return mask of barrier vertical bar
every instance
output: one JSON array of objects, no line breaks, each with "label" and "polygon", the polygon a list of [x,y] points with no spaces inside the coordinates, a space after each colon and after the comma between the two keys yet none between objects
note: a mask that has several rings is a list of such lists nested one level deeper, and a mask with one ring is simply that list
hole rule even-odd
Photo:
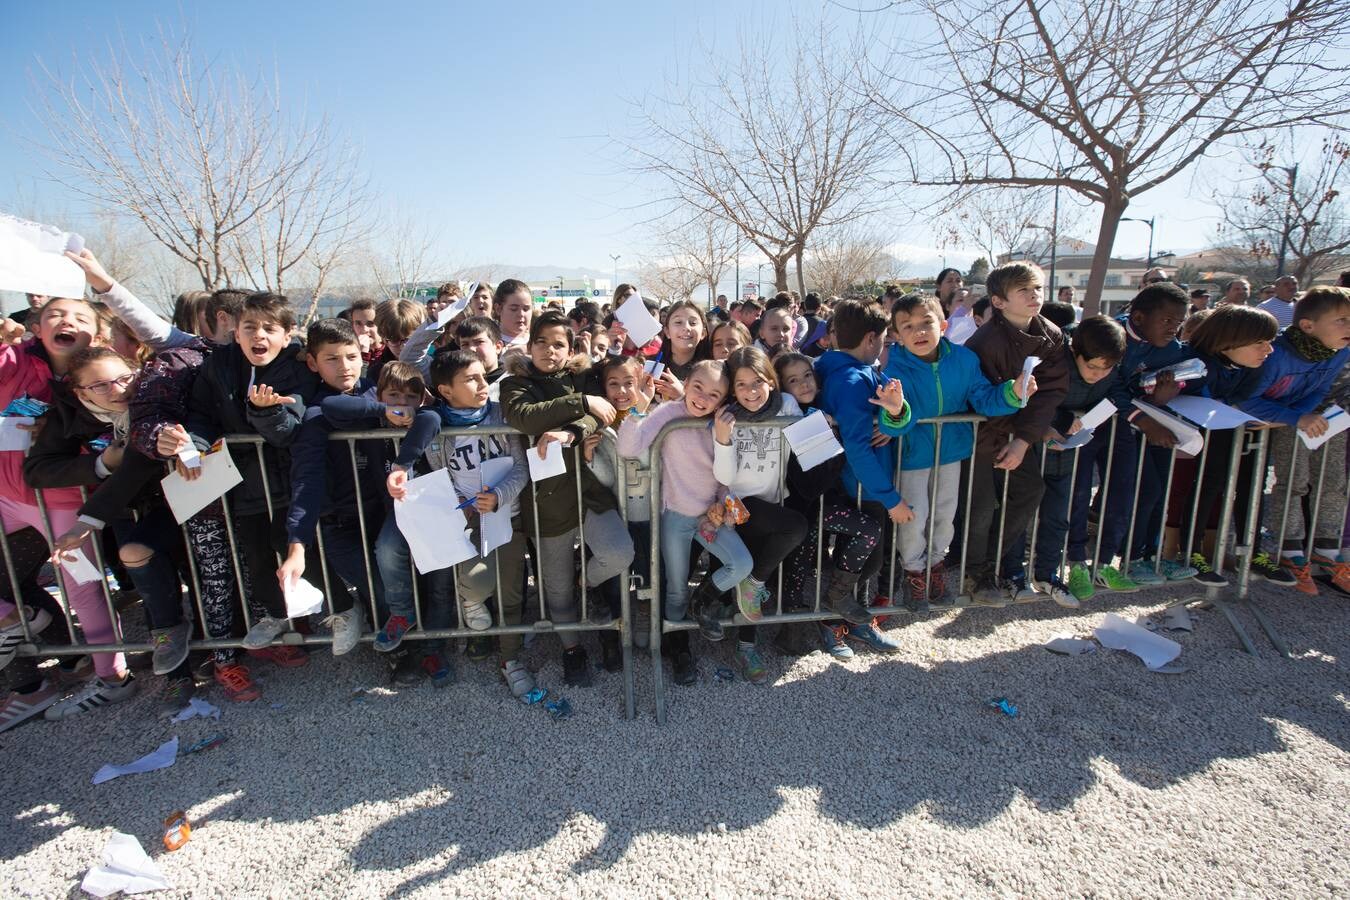
[{"label": "barrier vertical bar", "polygon": [[970,508],[973,495],[974,467],[974,457],[978,450],[980,422],[973,423],[972,447],[976,448],[969,460],[967,467],[967,477],[965,502],[962,520],[963,537],[961,547],[958,598],[965,596],[965,586],[970,527]]},{"label": "barrier vertical bar", "polygon": [[[55,563],[53,567],[61,607],[66,619],[72,646],[79,644],[75,631],[74,622],[70,611],[72,606],[69,592],[66,586],[66,574],[62,565]],[[36,502],[49,548],[55,548],[55,537],[42,491],[38,489],[35,493]],[[16,604],[21,603],[21,599],[16,595]]]},{"label": "barrier vertical bar", "polygon": [[[1119,415],[1113,415],[1110,420],[1111,424],[1104,477],[1098,493],[1100,499],[1098,522],[1094,546],[1091,574],[1094,585],[1102,563],[1101,557],[1102,547],[1102,535],[1106,525],[1116,440],[1119,423]],[[1113,548],[1107,548],[1111,558],[1115,555]],[[1089,508],[1093,499],[1089,490],[1088,498]]]},{"label": "barrier vertical bar", "polygon": [[[1315,489],[1312,493],[1312,500],[1308,520],[1305,526],[1305,533],[1306,545],[1304,557],[1310,564],[1314,554],[1315,544],[1319,521],[1322,499],[1321,493],[1325,478],[1329,454],[1323,450]],[[1311,471],[1312,455],[1309,451],[1308,458],[1308,465],[1309,479],[1311,483]],[[1294,448],[1296,454],[1298,450],[1298,441],[1295,436]],[[1328,444],[1323,444],[1321,448],[1326,448]]]},{"label": "barrier vertical bar", "polygon": [[372,555],[369,540],[367,519],[361,489],[361,482],[355,447],[355,439],[347,439],[354,484],[356,488],[356,501],[358,516],[358,529],[360,537],[363,556],[363,568],[366,574],[369,601],[373,606],[375,602],[375,593],[373,584],[372,561]]},{"label": "barrier vertical bar", "polygon": [[[933,462],[929,477],[927,521],[925,528],[925,562],[924,581],[925,591],[930,606],[935,600],[928,594],[931,584],[933,547],[937,500],[941,462],[943,422],[939,421],[934,424],[934,449]],[[935,598],[940,602],[942,598]]]},{"label": "barrier vertical bar", "polygon": [[[1200,493],[1199,486],[1202,481],[1207,462],[1211,442],[1207,439],[1203,443],[1201,455],[1198,459],[1197,484],[1192,496],[1190,526],[1184,536],[1185,546],[1183,561],[1183,565],[1189,566],[1194,549],[1194,535],[1198,524]],[[1179,535],[1179,539],[1183,536]]]},{"label": "barrier vertical bar", "polygon": [[1281,656],[1291,659],[1292,655],[1287,644],[1260,607],[1250,601],[1249,593],[1250,579],[1250,560],[1255,551],[1260,527],[1260,500],[1265,476],[1267,456],[1271,431],[1264,428],[1256,431],[1254,445],[1248,452],[1256,453],[1256,464],[1253,469],[1250,488],[1252,500],[1248,506],[1246,520],[1241,536],[1246,538],[1247,552],[1246,559],[1239,558],[1237,593],[1239,602],[1244,603]]},{"label": "barrier vertical bar", "polygon": [[[1237,488],[1236,474],[1246,433],[1246,426],[1242,425],[1235,430],[1228,460],[1228,480],[1223,494],[1212,565],[1215,571],[1222,574],[1225,561],[1228,531],[1231,524]],[[1211,603],[1223,613],[1248,653],[1254,656],[1260,655],[1229,603],[1218,596],[1218,589],[1211,588],[1206,590]],[[1207,432],[1206,441],[1211,436]]]},{"label": "barrier vertical bar", "polygon": [[15,567],[7,534],[0,527],[0,553],[2,553],[8,579],[11,586],[13,601],[16,608],[24,638],[26,643],[33,643],[35,637],[31,630],[21,592],[21,587]]}]

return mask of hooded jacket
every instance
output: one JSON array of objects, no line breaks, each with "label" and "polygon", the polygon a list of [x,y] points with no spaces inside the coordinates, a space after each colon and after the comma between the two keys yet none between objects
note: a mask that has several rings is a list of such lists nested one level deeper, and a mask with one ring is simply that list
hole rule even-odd
[{"label": "hooded jacket", "polygon": [[992,418],[979,429],[976,451],[981,456],[993,456],[1012,436],[1034,446],[1043,442],[1049,433],[1056,410],[1065,398],[1068,388],[1069,347],[1060,330],[1042,316],[1033,317],[1025,332],[1011,324],[1000,310],[994,310],[991,318],[966,341],[965,346],[979,358],[982,371],[990,382],[999,383],[1021,376],[1024,362],[1031,356],[1038,357],[1042,361],[1032,370],[1039,389],[1022,408],[1010,415]]},{"label": "hooded jacket", "polygon": [[[906,427],[895,427],[890,416],[881,417],[881,431],[893,435],[904,435],[901,447],[901,468],[906,471],[933,467],[936,444],[936,425],[915,424],[918,420],[973,411],[992,417],[1013,415],[1020,409],[1011,379],[999,384],[992,384],[982,371],[979,358],[969,349],[942,338],[938,345],[938,359],[930,363],[901,347],[892,348],[884,374],[901,381],[911,415]],[[943,426],[940,465],[964,460],[973,453],[974,432],[971,423],[952,423]]]},{"label": "hooded jacket", "polygon": [[827,350],[814,364],[820,391],[818,403],[821,410],[834,419],[846,454],[846,464],[843,470],[842,481],[847,496],[853,498],[861,484],[863,499],[880,503],[889,510],[901,502],[901,498],[896,486],[894,441],[878,448],[871,446],[876,415],[879,408],[868,401],[875,396],[876,389],[885,379],[872,365],[863,363],[845,351]]},{"label": "hooded jacket", "polygon": [[1350,348],[1344,348],[1324,360],[1316,361],[1308,359],[1299,353],[1287,335],[1282,333],[1274,342],[1273,351],[1259,370],[1259,379],[1252,397],[1241,404],[1242,409],[1265,421],[1295,427],[1301,416],[1314,412],[1325,405],[1334,383],[1350,358]]},{"label": "hooded jacket", "polygon": [[[584,390],[588,360],[576,356],[558,372],[542,373],[523,355],[512,355],[507,363],[509,375],[502,380],[500,390],[502,413],[507,423],[528,437],[537,437],[549,431],[569,431],[573,436],[573,448],[600,427],[600,423],[588,412]],[[583,463],[578,472],[576,452],[570,446],[564,453],[566,473],[533,483],[534,503],[524,503],[522,512],[528,528],[537,528],[541,537],[557,536],[579,526],[581,513],[577,501],[578,477],[580,482],[582,504],[587,511],[604,512],[618,509],[615,497]]]}]

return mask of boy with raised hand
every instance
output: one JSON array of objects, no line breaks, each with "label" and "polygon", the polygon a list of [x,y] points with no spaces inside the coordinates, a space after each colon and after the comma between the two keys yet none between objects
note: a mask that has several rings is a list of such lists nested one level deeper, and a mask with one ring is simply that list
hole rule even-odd
[{"label": "boy with raised hand", "polygon": [[[901,425],[902,410],[889,408],[881,418],[881,432],[902,438],[900,486],[915,514],[912,520],[899,526],[898,534],[899,553],[905,572],[909,609],[926,612],[930,599],[940,600],[946,591],[943,559],[954,536],[954,522],[960,494],[961,464],[973,451],[972,425],[963,422],[943,427],[940,457],[936,445],[936,425],[913,425],[916,420],[967,412],[971,408],[984,415],[1005,416],[1018,412],[1022,399],[1036,393],[1035,379],[1010,379],[996,385],[983,375],[978,357],[967,348],[951,343],[942,336],[947,324],[938,299],[917,294],[899,298],[892,307],[891,330],[900,342],[890,352],[884,375],[905,385],[904,395],[910,407],[908,421]],[[931,579],[929,575],[928,521],[933,522]],[[936,467],[936,503],[930,510],[930,483]]]},{"label": "boy with raised hand", "polygon": [[[876,369],[888,323],[879,305],[869,301],[847,300],[838,305],[831,323],[835,349],[824,352],[814,366],[821,388],[819,408],[835,420],[847,460],[841,477],[846,496],[853,500],[861,493],[864,511],[888,527],[890,523],[903,524],[914,519],[914,513],[896,488],[896,459],[893,441],[875,441],[878,398],[884,398],[886,405],[901,412],[894,420],[901,426],[908,425],[910,413],[899,381],[886,379]],[[849,625],[851,633],[875,647],[892,650],[897,646],[872,625]],[[862,571],[860,582],[865,583],[879,573],[889,549],[884,540]]]},{"label": "boy with raised hand", "polygon": [[[1255,395],[1239,406],[1264,421],[1289,426],[1271,431],[1268,464],[1273,466],[1277,486],[1264,506],[1263,526],[1268,534],[1279,536],[1284,509],[1289,510],[1277,566],[1265,552],[1253,555],[1251,570],[1276,583],[1292,584],[1301,592],[1315,596],[1318,590],[1311,577],[1311,564],[1320,566],[1336,590],[1350,595],[1350,561],[1341,556],[1340,546],[1347,491],[1344,463],[1348,436],[1344,431],[1310,452],[1298,434],[1319,438],[1330,426],[1323,415],[1332,385],[1350,356],[1350,289],[1318,286],[1306,292],[1294,306],[1291,324],[1279,335],[1261,369]],[[1324,473],[1319,485],[1318,520],[1314,524],[1313,559],[1307,559],[1304,505],[1318,472]]]},{"label": "boy with raised hand", "polygon": [[[979,428],[975,452],[970,464],[972,483],[965,550],[972,600],[983,605],[1002,606],[1030,587],[1014,582],[1012,591],[1000,587],[1000,561],[991,555],[1017,547],[1044,493],[1038,454],[1029,451],[1048,439],[1054,414],[1067,393],[1069,364],[1066,343],[1060,330],[1041,315],[1043,279],[1040,268],[1030,263],[1013,263],[992,270],[985,281],[993,309],[991,318],[968,339],[965,346],[975,353],[988,380],[996,384],[1023,377],[1024,363],[1033,356],[1040,360],[1031,371],[1038,388],[1014,414],[993,418]],[[1003,487],[1006,479],[1007,490],[1001,525],[995,509],[1004,502]]]},{"label": "boy with raised hand", "polygon": [[[429,592],[423,603],[424,626],[432,630],[451,626],[456,585],[463,604],[463,624],[473,630],[487,629],[493,622],[486,602],[498,592],[505,626],[521,624],[526,529],[520,518],[519,496],[530,480],[522,439],[510,434],[482,434],[434,435],[427,441],[410,434],[400,450],[400,459],[387,478],[389,494],[397,500],[406,495],[409,458],[423,457],[430,470],[446,468],[470,520],[473,541],[479,542],[480,515],[509,508],[512,520],[512,539],[482,558],[428,574]],[[433,409],[442,428],[496,427],[504,423],[500,405],[490,400],[483,364],[475,354],[462,350],[439,353],[431,364],[431,382],[438,399]],[[417,624],[411,595],[410,552],[393,516],[388,517],[377,541],[377,556],[384,581],[390,616],[375,640],[375,650],[388,653],[398,648],[407,632]],[[519,634],[500,635],[500,674],[516,698],[526,695],[536,686],[532,675],[518,657],[524,642]],[[445,684],[454,676],[451,664],[441,651],[445,641],[426,641],[421,667],[434,684]],[[483,462],[505,456],[513,462],[506,476],[490,484],[481,473]]]},{"label": "boy with raised hand", "polygon": [[286,511],[291,499],[289,447],[298,435],[306,404],[318,387],[318,380],[305,361],[304,349],[292,336],[296,318],[285,296],[260,291],[245,298],[233,343],[215,350],[204,362],[193,380],[185,435],[177,432],[184,447],[189,440],[203,453],[218,439],[231,434],[256,433],[264,438],[261,454],[251,442],[229,445],[233,461],[243,481],[227,494],[237,547],[251,573],[254,597],[268,613],[254,623],[242,643],[251,654],[289,668],[307,663],[305,652],[292,645],[268,646],[290,627],[279,582],[262,574],[274,570],[276,555],[286,553]]},{"label": "boy with raised hand", "polygon": [[[1107,495],[1099,525],[1100,557],[1097,561],[1096,587],[1125,592],[1138,590],[1140,586],[1193,577],[1197,570],[1165,559],[1161,564],[1162,575],[1156,574],[1153,562],[1137,560],[1122,571],[1112,564],[1116,556],[1124,553],[1132,515],[1136,515],[1140,534],[1146,528],[1165,488],[1165,477],[1160,480],[1155,470],[1145,466],[1135,513],[1136,469],[1145,444],[1168,449],[1176,445],[1176,437],[1166,427],[1143,413],[1132,401],[1143,398],[1160,405],[1173,398],[1179,389],[1169,372],[1160,377],[1150,396],[1141,385],[1142,376],[1187,359],[1190,354],[1176,336],[1186,316],[1189,300],[1184,290],[1169,281],[1146,286],[1131,300],[1128,313],[1118,319],[1126,333],[1126,343],[1116,382],[1108,394],[1118,411]],[[1104,447],[1095,455],[1098,462],[1104,468],[1106,451]]]},{"label": "boy with raised hand", "polygon": [[[379,485],[387,475],[388,442],[380,438],[357,441],[353,452],[346,441],[330,439],[333,432],[341,429],[330,416],[330,408],[324,405],[330,398],[374,399],[372,387],[359,375],[363,367],[362,347],[352,325],[342,319],[324,319],[311,324],[307,332],[306,357],[310,369],[318,374],[322,383],[304,414],[299,433],[291,449],[292,498],[287,520],[288,553],[277,574],[282,589],[306,572],[307,548],[315,544],[316,534],[321,528],[326,564],[342,583],[326,582],[321,566],[310,566],[307,579],[320,588],[330,585],[331,614],[326,621],[333,631],[332,652],[336,657],[350,652],[358,642],[364,625],[363,606],[354,606],[347,585],[355,589],[363,605],[370,605],[372,588],[377,604],[383,605],[382,583],[362,539],[363,521],[366,534],[377,535],[386,510]],[[421,401],[420,391],[414,396],[401,395],[385,410],[384,427],[408,427]],[[438,421],[430,414],[417,420],[428,438],[438,430]]]}]

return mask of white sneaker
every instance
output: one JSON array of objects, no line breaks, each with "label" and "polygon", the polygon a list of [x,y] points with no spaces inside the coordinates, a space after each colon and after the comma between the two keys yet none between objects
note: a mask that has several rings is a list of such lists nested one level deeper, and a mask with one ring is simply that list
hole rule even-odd
[{"label": "white sneaker", "polygon": [[328,616],[322,623],[330,627],[333,639],[331,648],[333,656],[342,656],[354,649],[358,644],[364,628],[364,620],[360,606],[353,606],[349,611]]},{"label": "white sneaker", "polygon": [[533,674],[518,660],[509,660],[501,665],[501,674],[515,698],[522,698],[537,687]]},{"label": "white sneaker", "polygon": [[70,697],[48,708],[44,715],[47,720],[55,721],[90,711],[101,706],[128,700],[136,694],[138,685],[133,677],[129,672],[121,683],[111,683],[98,676],[88,682],[82,689]]},{"label": "white sneaker", "polygon": [[241,642],[243,648],[251,650],[260,650],[271,644],[273,640],[289,630],[289,619],[279,619],[265,616],[254,623]]},{"label": "white sneaker", "polygon": [[55,703],[60,698],[60,691],[44,679],[37,691],[27,694],[12,692],[0,702],[0,732],[5,731],[41,713]]},{"label": "white sneaker", "polygon": [[480,602],[466,602],[462,604],[464,626],[474,631],[483,631],[489,629],[492,625],[492,617],[485,604]]},{"label": "white sneaker", "polygon": [[1040,593],[1049,596],[1051,600],[1061,607],[1069,609],[1080,609],[1080,602],[1066,587],[1051,581],[1037,581],[1033,582]]},{"label": "white sneaker", "polygon": [[[18,648],[25,640],[23,628],[20,620],[0,630],[0,670],[2,670],[14,659]],[[51,615],[44,609],[25,606],[24,610],[29,626],[30,633],[36,636],[51,623]]]}]

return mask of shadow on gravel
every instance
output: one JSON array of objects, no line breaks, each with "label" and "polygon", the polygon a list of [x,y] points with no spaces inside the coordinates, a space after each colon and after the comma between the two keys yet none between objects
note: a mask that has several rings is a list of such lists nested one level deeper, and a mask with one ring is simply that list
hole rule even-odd
[{"label": "shadow on gravel", "polygon": [[[1181,638],[1190,672],[1179,676],[1150,675],[1134,657],[1105,651],[1072,659],[1049,654],[1036,644],[964,661],[862,657],[849,664],[771,659],[776,682],[768,687],[711,681],[712,667],[727,664],[730,647],[713,647],[701,661],[702,683],[696,688],[668,687],[670,723],[658,728],[652,717],[645,657],[639,657],[639,719],[627,723],[617,710],[618,678],[601,676],[594,688],[568,692],[577,714],[565,723],[511,701],[485,670],[462,664],[461,683],[441,692],[426,687],[350,700],[352,687],[374,683],[381,665],[365,654],[338,662],[318,653],[307,673],[269,673],[268,699],[247,709],[230,708],[222,722],[148,727],[149,700],[78,722],[26,726],[3,738],[7,760],[0,782],[10,812],[0,820],[0,840],[9,855],[21,854],[71,826],[116,827],[157,843],[152,815],[219,798],[211,819],[281,823],[331,815],[333,840],[348,848],[353,868],[399,872],[399,896],[508,853],[528,857],[560,836],[585,847],[571,865],[576,873],[610,867],[644,834],[687,835],[691,854],[708,833],[742,830],[763,822],[783,808],[787,792],[805,791],[824,815],[851,826],[878,828],[916,811],[955,828],[975,828],[999,816],[1020,796],[1042,811],[1064,810],[1094,786],[1099,765],[1112,766],[1143,788],[1163,789],[1221,761],[1283,751],[1279,727],[1289,722],[1342,749],[1350,747],[1350,717],[1345,714],[1345,646],[1350,607],[1328,603],[1317,607],[1266,607],[1303,654],[1292,660],[1242,654],[1218,612],[1196,613],[1196,634]],[[229,732],[228,743],[157,773],[89,787],[89,775],[100,762],[128,760],[177,732],[186,742],[216,730]],[[936,629],[947,638],[970,616],[973,629],[1006,625],[1008,612],[981,611],[956,615]],[[1012,719],[985,704],[993,696],[1008,696],[1022,712]],[[1065,627],[1086,630],[1095,618],[1065,619]],[[542,675],[546,684],[560,676],[551,661]]]}]

